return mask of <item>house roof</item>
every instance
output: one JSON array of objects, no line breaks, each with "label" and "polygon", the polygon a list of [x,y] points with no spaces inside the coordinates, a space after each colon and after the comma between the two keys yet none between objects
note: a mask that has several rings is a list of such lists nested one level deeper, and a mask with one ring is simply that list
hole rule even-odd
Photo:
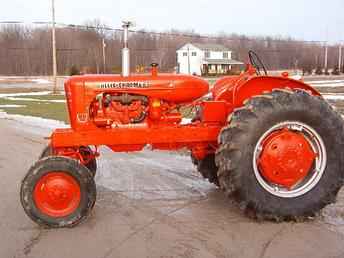
[{"label": "house roof", "polygon": [[202,43],[190,43],[194,46],[202,50],[207,51],[229,51],[231,50],[226,47],[222,45],[218,44]]},{"label": "house roof", "polygon": [[236,65],[240,65],[245,64],[241,62],[236,60],[230,59],[204,59],[205,63],[210,64],[223,64]]}]

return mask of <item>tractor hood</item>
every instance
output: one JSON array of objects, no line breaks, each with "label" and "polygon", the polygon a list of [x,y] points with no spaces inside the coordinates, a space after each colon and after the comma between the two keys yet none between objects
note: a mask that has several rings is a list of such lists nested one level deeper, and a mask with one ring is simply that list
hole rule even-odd
[{"label": "tractor hood", "polygon": [[197,99],[209,92],[209,84],[204,80],[195,76],[183,75],[160,74],[158,75],[133,75],[126,77],[118,75],[94,75],[74,76],[69,79],[67,83],[71,87],[85,87],[86,91],[117,93],[124,93],[141,95],[176,103],[187,103]]}]

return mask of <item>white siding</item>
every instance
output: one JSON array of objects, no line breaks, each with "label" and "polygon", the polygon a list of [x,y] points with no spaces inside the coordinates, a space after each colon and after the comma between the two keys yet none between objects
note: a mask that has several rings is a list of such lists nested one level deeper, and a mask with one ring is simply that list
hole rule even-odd
[{"label": "white siding", "polygon": [[[204,59],[217,59],[219,60],[224,59],[223,56],[224,51],[204,51],[196,47],[190,43],[188,43],[178,50],[177,51],[177,58],[178,72],[182,74],[193,74],[202,75],[202,70],[203,64],[209,63]],[[215,65],[211,65],[209,68],[210,71],[214,73],[221,70],[221,68],[217,66],[217,70]],[[228,55],[228,59],[232,58],[232,51],[225,51]],[[210,56],[206,58],[206,52],[209,52]],[[192,54],[195,53],[195,55]]]},{"label": "white siding", "polygon": [[[201,68],[203,57],[203,51],[202,51],[191,44],[186,44],[186,45],[177,51],[177,61],[179,68],[179,73],[184,74],[194,74],[201,75]],[[196,54],[196,56],[191,55],[194,51]],[[184,53],[186,53],[186,56],[184,56]]]},{"label": "white siding", "polygon": [[[223,53],[225,52],[221,51],[209,51],[210,53],[210,57],[206,59],[223,59]],[[228,53],[228,59],[231,59],[231,53],[233,52],[229,51],[224,51]]]}]

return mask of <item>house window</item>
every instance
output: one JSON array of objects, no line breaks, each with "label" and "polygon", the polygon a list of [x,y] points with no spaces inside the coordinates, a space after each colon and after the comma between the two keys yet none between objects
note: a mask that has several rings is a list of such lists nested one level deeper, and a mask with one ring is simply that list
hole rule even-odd
[{"label": "house window", "polygon": [[187,56],[188,55],[187,52],[183,52],[183,56]]},{"label": "house window", "polygon": [[207,51],[205,53],[205,58],[210,58],[210,53],[211,52]]},{"label": "house window", "polygon": [[228,59],[228,52],[223,52],[223,59]]},{"label": "house window", "polygon": [[196,52],[192,52],[192,56],[197,56],[197,53]]}]

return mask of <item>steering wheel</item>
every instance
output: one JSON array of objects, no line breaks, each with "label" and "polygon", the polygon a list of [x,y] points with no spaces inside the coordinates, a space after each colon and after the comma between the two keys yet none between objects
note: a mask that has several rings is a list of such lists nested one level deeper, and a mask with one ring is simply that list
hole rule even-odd
[{"label": "steering wheel", "polygon": [[255,68],[258,75],[262,75],[262,71],[264,75],[267,75],[267,71],[265,66],[264,64],[259,57],[254,51],[250,50],[248,53],[250,62],[253,67]]}]

